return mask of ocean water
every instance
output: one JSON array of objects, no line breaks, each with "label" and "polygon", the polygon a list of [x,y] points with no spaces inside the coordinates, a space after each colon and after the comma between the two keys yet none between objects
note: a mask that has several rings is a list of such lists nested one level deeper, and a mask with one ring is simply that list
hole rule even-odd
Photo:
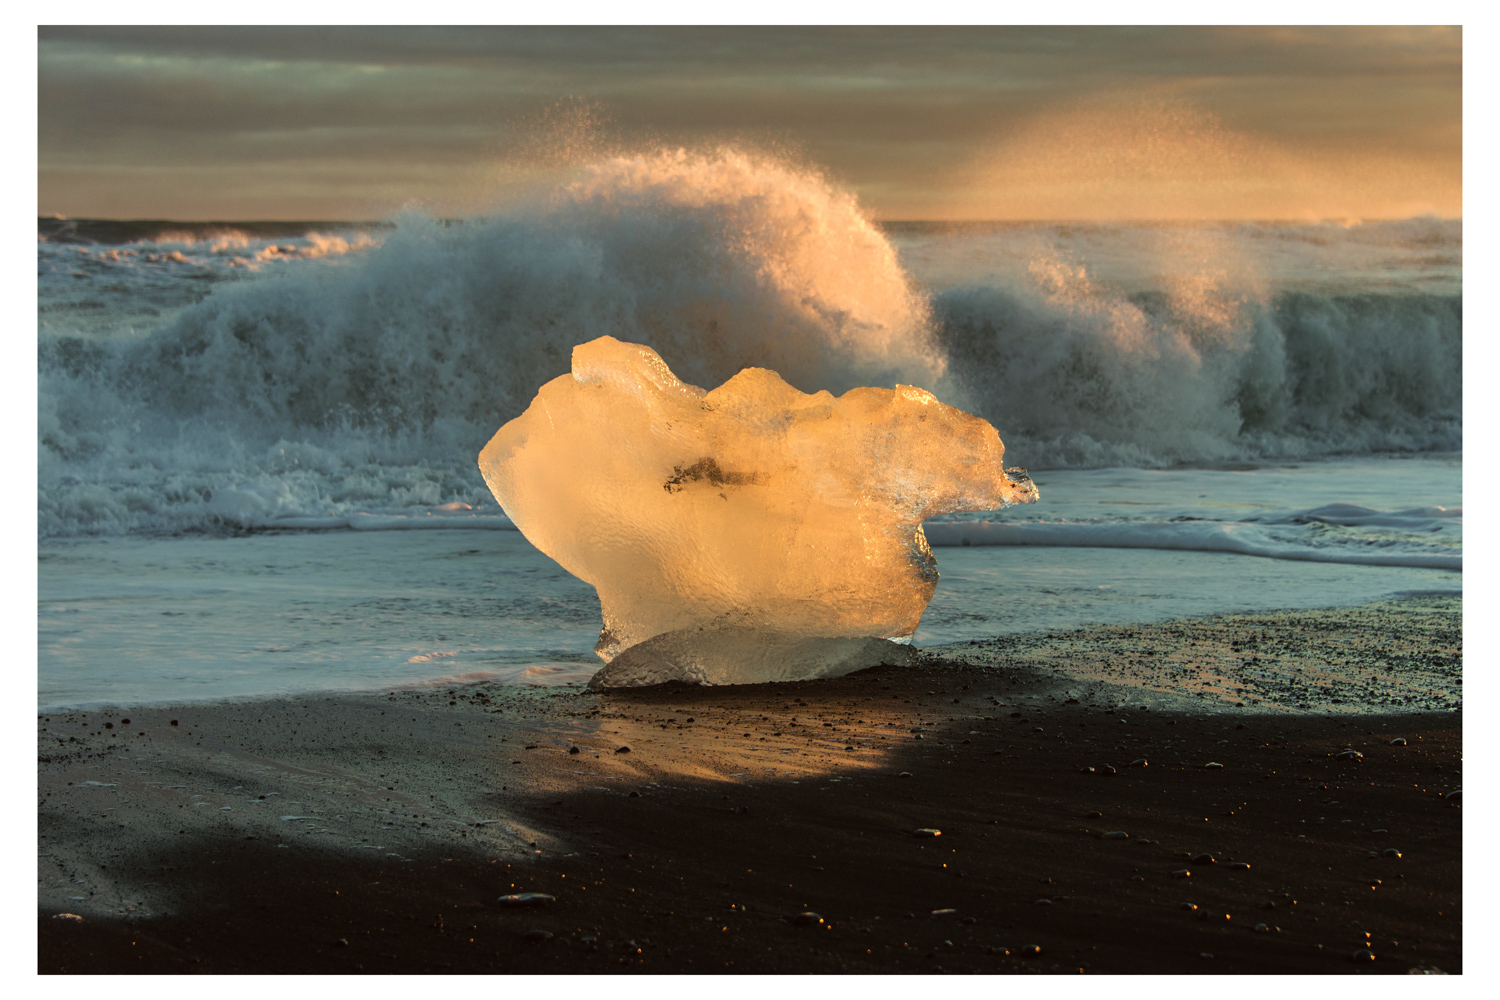
[{"label": "ocean water", "polygon": [[514,532],[478,477],[477,451],[549,379],[567,371],[571,346],[604,334],[652,345],[684,379],[711,388],[745,366],[771,367],[804,391],[913,383],[990,420],[1042,491],[1037,505],[928,523],[943,579],[915,642],[1239,610],[1351,604],[1400,592],[1462,588],[1462,222],[1429,218],[1367,223],[1084,224],[871,224],[852,197],[813,173],[739,153],[667,153],[605,161],[470,220],[404,215],[382,223],[182,224],[39,220],[39,702],[43,707],[370,688],[480,674],[533,684],[581,683],[597,666],[598,599]]}]

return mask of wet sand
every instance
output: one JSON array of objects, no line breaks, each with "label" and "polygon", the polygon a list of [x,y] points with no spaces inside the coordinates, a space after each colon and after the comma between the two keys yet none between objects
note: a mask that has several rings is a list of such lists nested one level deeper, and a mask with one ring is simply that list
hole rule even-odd
[{"label": "wet sand", "polygon": [[[983,973],[1405,973],[1414,968],[1462,972],[1461,815],[1461,610],[1455,598],[1416,598],[1350,610],[1249,615],[1001,639],[930,650],[941,662],[802,684],[593,692],[469,686],[39,716],[38,970],[56,972]],[[502,894],[550,893],[553,903],[506,909]]]}]

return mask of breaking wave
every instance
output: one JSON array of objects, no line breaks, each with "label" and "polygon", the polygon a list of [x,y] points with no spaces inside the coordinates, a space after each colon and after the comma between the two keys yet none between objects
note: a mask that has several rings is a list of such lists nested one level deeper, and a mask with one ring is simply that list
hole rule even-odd
[{"label": "breaking wave", "polygon": [[[803,391],[909,382],[990,418],[1015,462],[1032,466],[1147,465],[1254,457],[1461,448],[1461,304],[1457,295],[1233,291],[1223,280],[1173,280],[1151,290],[1118,291],[1063,256],[1036,254],[1025,271],[929,290],[910,277],[889,237],[820,174],[731,150],[618,157],[581,171],[573,181],[491,216],[452,222],[409,213],[383,228],[293,238],[282,232],[158,225],[149,234],[58,229],[42,235],[46,254],[72,253],[93,263],[59,275],[54,313],[44,272],[39,382],[39,530],[42,535],[217,529],[265,516],[337,517],[488,500],[474,458],[497,426],[522,411],[542,383],[567,371],[572,346],[604,335],[651,344],[684,379],[712,388],[745,366],[771,367]],[[152,306],[164,288],[187,287],[193,267],[213,277],[212,259],[273,262],[254,275],[205,285],[183,300]],[[133,317],[112,329],[76,290],[97,287],[132,300],[107,313]]]},{"label": "breaking wave", "polygon": [[962,287],[939,292],[933,300],[936,329],[950,366],[949,390],[1000,428],[1011,457],[1037,466],[1161,466],[1175,463],[1394,451],[1460,450],[1462,445],[1462,308],[1459,296],[1283,292],[1262,298],[1202,286],[1125,294],[1096,287],[1083,270],[1055,261],[1033,261],[1031,281],[1007,286]]}]

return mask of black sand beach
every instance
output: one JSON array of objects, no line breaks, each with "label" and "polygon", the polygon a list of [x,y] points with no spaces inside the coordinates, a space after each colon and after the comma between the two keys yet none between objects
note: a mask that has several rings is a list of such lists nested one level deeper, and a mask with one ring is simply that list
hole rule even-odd
[{"label": "black sand beach", "polygon": [[[1421,598],[1355,609],[1228,617],[1015,638],[936,650],[942,665],[871,670],[831,681],[708,689],[676,686],[600,693],[474,686],[39,716],[39,972],[1004,973],[1404,973],[1417,968],[1462,973],[1461,614],[1456,598]],[[546,905],[507,909],[498,898],[526,891],[554,896]]]}]

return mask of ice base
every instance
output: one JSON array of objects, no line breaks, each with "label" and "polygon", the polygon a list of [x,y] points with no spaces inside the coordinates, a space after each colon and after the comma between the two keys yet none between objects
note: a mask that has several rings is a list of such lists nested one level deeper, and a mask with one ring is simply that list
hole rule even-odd
[{"label": "ice base", "polygon": [[590,689],[649,686],[673,681],[704,685],[722,685],[798,681],[839,676],[879,665],[908,666],[917,663],[921,655],[909,645],[881,638],[803,637],[752,629],[708,629],[671,632],[659,635],[626,649],[593,676],[589,684]]}]

